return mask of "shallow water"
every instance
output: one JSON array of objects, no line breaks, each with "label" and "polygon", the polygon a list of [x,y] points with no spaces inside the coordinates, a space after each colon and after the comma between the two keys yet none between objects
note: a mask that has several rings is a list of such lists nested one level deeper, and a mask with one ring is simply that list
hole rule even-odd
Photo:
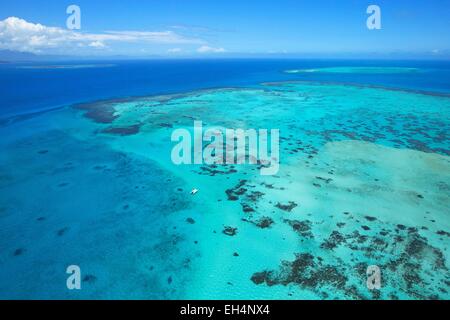
[{"label": "shallow water", "polygon": [[326,73],[349,74],[398,74],[407,73],[424,72],[418,68],[394,67],[330,67],[328,68],[306,69],[299,69],[287,70],[284,72],[293,74],[310,73]]},{"label": "shallow water", "polygon": [[[448,271],[450,172],[449,117],[450,97],[371,87],[310,82],[265,83],[251,88],[229,88],[195,91],[182,94],[104,101],[70,107],[7,123],[0,128],[2,153],[0,157],[0,252],[0,298],[44,298],[241,299],[361,299],[410,299],[449,298],[450,276]],[[261,176],[256,165],[209,165],[175,166],[171,160],[171,134],[175,128],[192,128],[194,120],[201,120],[206,127],[281,129],[280,171],[274,176]],[[80,265],[83,276],[82,291],[72,292],[65,288],[65,268],[71,264]],[[366,286],[366,268],[374,263],[382,269],[382,291],[369,291]],[[237,228],[234,237],[223,233],[226,227]],[[194,197],[189,193],[194,187],[200,190]]]}]

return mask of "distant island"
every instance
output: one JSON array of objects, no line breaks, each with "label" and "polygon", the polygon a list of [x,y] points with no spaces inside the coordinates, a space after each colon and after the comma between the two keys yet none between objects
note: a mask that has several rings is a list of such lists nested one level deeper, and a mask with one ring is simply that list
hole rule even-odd
[{"label": "distant island", "polygon": [[37,65],[23,66],[19,66],[16,68],[25,69],[74,69],[95,68],[102,68],[113,67],[116,65],[112,64],[77,64],[73,65]]},{"label": "distant island", "polygon": [[421,70],[418,68],[394,67],[329,67],[328,68],[302,69],[286,70],[285,73],[293,74],[306,73],[330,73],[353,74],[385,74],[408,73],[413,73],[418,72]]}]

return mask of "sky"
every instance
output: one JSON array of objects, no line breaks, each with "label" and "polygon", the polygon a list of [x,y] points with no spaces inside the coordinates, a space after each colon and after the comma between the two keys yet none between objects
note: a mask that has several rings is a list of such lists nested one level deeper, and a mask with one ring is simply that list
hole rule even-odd
[{"label": "sky", "polygon": [[[450,58],[450,0],[294,0],[106,0],[16,0],[0,2],[0,49],[46,55],[110,56],[120,55],[149,57],[154,56],[177,57],[277,55],[294,56],[398,56]],[[70,15],[66,13],[68,5],[78,5],[81,13],[81,30],[68,30],[66,22]],[[369,5],[378,5],[381,11],[381,30],[368,30],[366,23],[370,15],[366,12]]]}]

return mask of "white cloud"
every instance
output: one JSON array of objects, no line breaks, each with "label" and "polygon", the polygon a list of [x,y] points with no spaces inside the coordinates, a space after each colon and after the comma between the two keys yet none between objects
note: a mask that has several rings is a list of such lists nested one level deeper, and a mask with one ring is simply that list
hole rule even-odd
[{"label": "white cloud", "polygon": [[197,52],[202,53],[223,53],[227,51],[223,48],[216,48],[205,45],[203,45],[197,49]]},{"label": "white cloud", "polygon": [[35,53],[61,51],[70,51],[74,46],[81,47],[101,48],[106,47],[107,43],[122,42],[156,43],[163,44],[203,44],[204,40],[185,37],[172,31],[110,31],[102,33],[84,33],[56,27],[48,27],[41,24],[30,23],[25,20],[15,17],[10,17],[0,22],[0,49],[5,49],[24,52],[30,52]]},{"label": "white cloud", "polygon": [[89,45],[89,47],[98,48],[105,48],[106,46],[103,42],[99,41],[93,41],[95,42],[91,42]]},{"label": "white cloud", "polygon": [[205,41],[198,39],[187,38],[176,33],[172,31],[152,32],[130,31],[109,31],[104,34],[98,35],[106,38],[104,39],[108,39],[120,41],[142,41],[159,43],[172,44],[201,44]]}]

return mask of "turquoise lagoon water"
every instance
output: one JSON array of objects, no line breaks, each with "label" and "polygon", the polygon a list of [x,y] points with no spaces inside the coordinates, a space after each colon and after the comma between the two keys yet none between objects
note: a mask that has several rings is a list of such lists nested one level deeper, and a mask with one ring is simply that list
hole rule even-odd
[{"label": "turquoise lagoon water", "polygon": [[[72,105],[52,111],[10,119],[1,126],[0,196],[0,298],[83,299],[359,299],[448,299],[450,295],[449,253],[450,175],[449,117],[450,97],[443,93],[427,93],[370,86],[302,81],[268,82],[247,86],[189,91],[179,94],[108,100]],[[201,120],[206,127],[281,129],[280,170],[275,176],[261,176],[256,165],[201,165],[175,166],[171,160],[171,133],[178,128],[192,129],[195,120]],[[65,269],[72,264],[81,266],[82,291],[67,291]],[[370,291],[366,285],[366,270],[369,265],[378,265],[382,272],[382,290]],[[189,193],[194,187],[200,190],[194,197]]]},{"label": "turquoise lagoon water", "polygon": [[300,73],[298,74],[305,73],[327,73],[350,74],[396,74],[420,72],[422,70],[417,68],[397,67],[325,67],[327,68],[307,69],[300,69],[286,70],[285,73],[295,74]]}]

